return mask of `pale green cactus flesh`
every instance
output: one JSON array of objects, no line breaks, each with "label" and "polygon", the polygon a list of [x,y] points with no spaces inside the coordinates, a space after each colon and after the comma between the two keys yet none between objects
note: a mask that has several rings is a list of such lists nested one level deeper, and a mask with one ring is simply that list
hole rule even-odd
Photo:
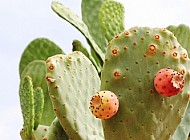
[{"label": "pale green cactus flesh", "polygon": [[107,40],[109,41],[116,35],[124,31],[125,26],[124,23],[124,16],[125,12],[124,8],[122,4],[118,2],[110,0],[106,0],[101,6],[99,13],[99,16],[98,16],[100,23],[101,28]]},{"label": "pale green cactus flesh", "polygon": [[[31,62],[26,66],[21,75],[21,77],[28,76],[32,77],[33,83],[34,88],[41,87],[43,91],[43,94],[44,100],[41,100],[41,104],[44,104],[42,118],[41,116],[40,122],[39,122],[36,124],[40,123],[42,125],[50,125],[53,120],[55,117],[55,116],[52,105],[51,100],[49,96],[48,89],[45,78],[46,74],[46,66],[45,61],[41,60],[35,60]],[[39,97],[38,99],[40,99]],[[40,108],[39,110],[41,110]]]},{"label": "pale green cactus flesh", "polygon": [[27,65],[34,60],[45,60],[50,56],[61,53],[63,53],[63,51],[53,42],[46,38],[38,38],[30,42],[26,48],[25,49],[21,57],[19,65],[19,71],[21,77],[22,72]]},{"label": "pale green cactus flesh", "polygon": [[97,44],[99,46],[103,53],[105,53],[107,46],[107,42],[104,35],[102,30],[101,29],[100,24],[98,18],[99,18],[98,16],[100,8],[102,4],[105,0],[82,0],[81,7],[82,15],[82,19],[87,26],[92,37]]},{"label": "pale green cactus flesh", "polygon": [[63,128],[68,135],[69,139],[84,140],[89,140],[94,139],[99,140],[103,140],[103,132],[102,125],[100,120],[95,118],[91,113],[89,107],[89,102],[91,98],[95,92],[99,91],[100,84],[100,80],[97,72],[90,60],[84,55],[80,52],[74,52],[68,55],[56,55],[48,58],[46,62],[47,68],[47,73],[46,78],[49,89],[49,91],[55,112]]},{"label": "pale green cactus flesh", "polygon": [[80,31],[85,37],[91,48],[92,49],[97,53],[100,58],[100,61],[103,61],[104,59],[104,53],[102,51],[93,39],[89,32],[88,27],[86,25],[78,15],[77,15],[71,10],[60,3],[56,1],[53,1],[52,4],[52,8],[56,14],[60,16],[62,18],[67,21]]},{"label": "pale green cactus flesh", "polygon": [[[104,132],[106,140],[125,139],[135,139],[133,140],[145,139],[149,140],[158,139],[163,140],[170,139],[183,117],[189,101],[189,86],[190,82],[189,69],[189,60],[187,52],[177,41],[176,37],[171,32],[166,29],[142,27],[134,27],[118,35],[109,43],[102,72],[101,83],[101,90],[109,90],[115,93],[118,97],[120,105],[117,114],[108,120],[103,121]],[[185,80],[185,85],[182,92],[175,96],[171,97],[163,97],[155,91],[153,82],[155,75],[160,69],[169,67],[184,74]]]},{"label": "pale green cactus flesh", "polygon": [[23,123],[23,128],[24,136],[28,139],[32,139],[33,135],[34,127],[34,103],[33,86],[31,77],[27,76],[25,78],[24,76],[22,80],[21,80],[19,92],[21,107],[23,117],[24,125]]}]

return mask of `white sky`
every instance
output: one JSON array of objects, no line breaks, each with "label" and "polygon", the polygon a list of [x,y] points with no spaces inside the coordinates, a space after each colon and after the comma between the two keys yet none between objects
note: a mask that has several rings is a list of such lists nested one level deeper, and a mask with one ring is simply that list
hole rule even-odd
[{"label": "white sky", "polygon": [[[0,70],[1,76],[0,85],[0,96],[1,94],[0,103],[0,136],[2,140],[20,140],[19,132],[22,127],[22,119],[19,101],[18,93],[19,79],[18,70],[19,60],[24,49],[29,42],[36,38],[41,37],[46,37],[50,39],[60,46],[65,52],[70,53],[71,51],[71,44],[73,39],[78,39],[85,42],[84,37],[76,29],[66,22],[61,19],[52,11],[50,7],[52,0],[0,0],[0,43],[1,41],[0,50],[0,63],[1,65]],[[182,23],[186,24],[190,26],[190,19],[189,15],[190,11],[190,1],[188,0],[126,0],[117,0],[124,4],[126,8],[126,13],[125,20],[126,28],[129,28],[133,26],[142,26],[161,27],[165,27],[169,25],[177,25]],[[80,4],[81,0],[61,0],[62,3],[70,8],[80,15]]]}]

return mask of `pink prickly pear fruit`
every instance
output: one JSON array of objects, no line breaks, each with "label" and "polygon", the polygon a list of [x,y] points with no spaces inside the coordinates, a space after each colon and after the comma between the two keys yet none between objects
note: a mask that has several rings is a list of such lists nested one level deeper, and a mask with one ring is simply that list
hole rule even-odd
[{"label": "pink prickly pear fruit", "polygon": [[119,106],[119,102],[117,97],[113,92],[109,91],[99,91],[101,92],[97,92],[92,98],[90,102],[90,109],[93,115],[97,117],[95,118],[106,119],[111,118],[113,116],[117,113]]},{"label": "pink prickly pear fruit", "polygon": [[184,75],[181,73],[169,68],[165,68],[160,70],[159,70],[156,75],[154,79],[154,86],[157,92],[163,96],[169,97],[172,96],[176,95],[181,92],[184,86]]}]

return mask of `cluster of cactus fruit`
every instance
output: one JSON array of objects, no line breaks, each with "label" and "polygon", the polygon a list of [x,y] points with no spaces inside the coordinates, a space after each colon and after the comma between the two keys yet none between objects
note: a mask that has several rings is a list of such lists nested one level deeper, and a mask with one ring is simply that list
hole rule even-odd
[{"label": "cluster of cactus fruit", "polygon": [[82,14],[82,19],[69,9],[57,1],[52,1],[52,8],[55,13],[78,29],[84,35],[90,48],[90,53],[79,40],[73,40],[73,52],[69,54],[65,54],[61,48],[47,38],[38,38],[32,41],[26,48],[22,54],[19,67],[20,77],[20,87],[19,91],[20,101],[23,117],[23,127],[20,133],[22,140],[124,140],[128,139],[139,140],[187,140],[190,130],[190,108],[189,104],[190,92],[190,60],[188,56],[189,48],[190,28],[183,24],[176,26],[169,26],[165,28],[133,27],[129,29],[125,29],[124,20],[124,8],[121,3],[111,0],[82,0],[81,6]]}]

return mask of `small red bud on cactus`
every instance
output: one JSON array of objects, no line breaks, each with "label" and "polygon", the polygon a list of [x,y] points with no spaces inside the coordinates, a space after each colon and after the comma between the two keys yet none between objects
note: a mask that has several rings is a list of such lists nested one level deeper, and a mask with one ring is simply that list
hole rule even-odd
[{"label": "small red bud on cactus", "polygon": [[156,75],[154,81],[154,86],[157,92],[163,96],[169,97],[172,96],[176,95],[181,92],[183,87],[184,87],[184,76],[183,74],[176,71],[172,69],[168,68],[164,68],[164,69],[159,70]]},{"label": "small red bud on cactus", "polygon": [[117,113],[119,105],[119,102],[117,97],[113,92],[109,91],[99,91],[101,92],[97,92],[92,98],[90,102],[90,109],[92,113],[92,114],[96,116],[96,118],[105,119],[111,118],[113,116]]}]

